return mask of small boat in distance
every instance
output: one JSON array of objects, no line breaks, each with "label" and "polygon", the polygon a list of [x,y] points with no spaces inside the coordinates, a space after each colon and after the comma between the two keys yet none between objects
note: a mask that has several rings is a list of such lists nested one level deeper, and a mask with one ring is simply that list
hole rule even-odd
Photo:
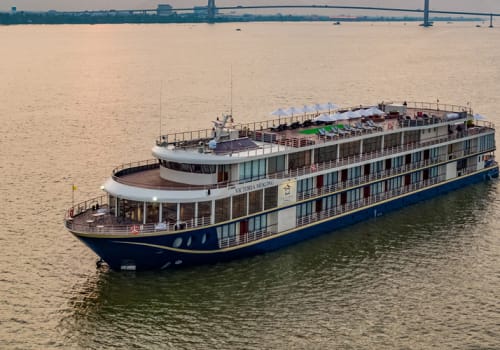
[{"label": "small boat in distance", "polygon": [[493,124],[467,107],[434,103],[408,103],[404,102],[340,109],[333,104],[306,106],[290,114],[280,108],[274,112],[279,119],[238,124],[229,114],[206,129],[161,135],[152,148],[153,159],[117,166],[102,187],[104,194],[73,206],[66,211],[64,222],[67,229],[91,249],[114,270],[138,270],[165,269],[230,260],[275,250],[368,219],[375,218],[408,205],[475,183],[498,177],[499,168],[494,158],[495,147],[495,129]]}]

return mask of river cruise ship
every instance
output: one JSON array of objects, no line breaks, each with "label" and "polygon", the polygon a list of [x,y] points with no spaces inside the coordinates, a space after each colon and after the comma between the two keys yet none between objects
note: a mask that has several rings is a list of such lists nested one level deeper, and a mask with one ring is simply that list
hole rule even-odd
[{"label": "river cruise ship", "polygon": [[91,249],[114,270],[138,270],[165,269],[223,261],[268,252],[365,220],[375,218],[402,207],[475,183],[498,177],[498,165],[494,159],[495,143],[495,126],[467,107],[430,103],[405,103],[388,103],[319,113],[318,109],[304,107],[303,112],[270,120],[239,124],[230,115],[216,120],[207,129],[164,135],[159,138],[152,149],[154,159],[121,165],[115,169],[102,187],[103,195],[75,205],[67,210],[64,221],[67,229]]}]

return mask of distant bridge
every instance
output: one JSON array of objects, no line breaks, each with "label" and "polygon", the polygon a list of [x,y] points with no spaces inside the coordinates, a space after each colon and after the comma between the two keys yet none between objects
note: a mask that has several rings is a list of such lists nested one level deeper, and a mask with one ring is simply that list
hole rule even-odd
[{"label": "distant bridge", "polygon": [[[209,21],[213,20],[218,9],[219,10],[237,10],[260,9],[339,9],[361,10],[376,11],[388,11],[399,12],[420,13],[424,13],[424,19],[423,26],[427,27],[432,25],[429,19],[429,14],[446,14],[468,16],[477,16],[490,17],[490,27],[493,27],[493,17],[498,17],[500,14],[496,13],[476,12],[454,11],[449,11],[431,10],[429,7],[429,0],[424,0],[424,10],[418,9],[398,8],[363,6],[351,6],[329,5],[270,5],[248,6],[227,6],[217,7],[214,0],[208,0],[207,9],[207,16]],[[175,8],[171,11],[189,11],[193,8]]]}]

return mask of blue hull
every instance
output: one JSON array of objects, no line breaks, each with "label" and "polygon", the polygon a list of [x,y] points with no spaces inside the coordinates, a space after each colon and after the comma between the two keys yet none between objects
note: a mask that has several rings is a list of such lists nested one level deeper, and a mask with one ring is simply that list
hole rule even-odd
[{"label": "blue hull", "polygon": [[[498,176],[498,168],[494,167],[473,175],[460,178],[448,183],[389,201],[339,217],[333,218],[328,221],[309,225],[288,233],[274,235],[265,239],[248,243],[240,246],[222,249],[218,248],[217,232],[215,227],[201,229],[182,233],[143,237],[107,238],[91,237],[76,235],[80,239],[98,255],[114,270],[130,268],[140,270],[161,269],[206,264],[246,257],[271,251],[314,237],[327,233],[331,233],[339,229],[401,208],[463,187],[472,184],[487,180]],[[183,243],[174,249],[174,240],[179,237],[183,237]],[[203,235],[207,239],[202,239]]]}]

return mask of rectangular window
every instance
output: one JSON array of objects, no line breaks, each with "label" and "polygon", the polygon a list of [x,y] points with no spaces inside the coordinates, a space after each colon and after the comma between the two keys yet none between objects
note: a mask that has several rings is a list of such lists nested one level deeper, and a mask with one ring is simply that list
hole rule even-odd
[{"label": "rectangular window", "polygon": [[244,182],[257,180],[265,177],[265,159],[261,159],[259,160],[255,160],[242,163],[239,166],[240,175],[239,176],[240,181]]},{"label": "rectangular window", "polygon": [[302,217],[312,214],[312,202],[306,202],[308,203],[301,204],[296,206],[297,219],[298,218]]},{"label": "rectangular window", "polygon": [[322,199],[322,208],[324,209],[328,209],[335,208],[337,205],[338,199],[338,195],[332,195],[334,196],[330,196],[323,198]]},{"label": "rectangular window", "polygon": [[269,174],[272,174],[277,172],[281,172],[285,170],[285,156],[275,156],[277,157],[273,157],[269,158],[268,163]]},{"label": "rectangular window", "polygon": [[259,190],[255,191],[249,192],[249,204],[248,213],[251,214],[262,211],[262,206],[263,190]]},{"label": "rectangular window", "polygon": [[198,218],[204,218],[208,220],[211,216],[211,206],[212,202],[210,201],[204,201],[202,202],[198,202]]},{"label": "rectangular window", "polygon": [[315,163],[321,163],[331,161],[336,159],[337,157],[337,145],[332,145],[330,146],[318,148],[314,150],[315,154],[314,155]]},{"label": "rectangular window", "polygon": [[324,186],[328,186],[337,184],[338,182],[338,173],[336,170],[335,172],[329,173],[324,175]]},{"label": "rectangular window", "polygon": [[309,151],[304,151],[300,152],[292,153],[288,155],[288,159],[289,169],[292,170],[308,166],[311,164],[311,152]]},{"label": "rectangular window", "polygon": [[232,218],[236,218],[244,216],[248,215],[247,214],[247,193],[243,193],[243,194],[233,196],[232,199]]},{"label": "rectangular window", "polygon": [[162,220],[164,221],[173,223],[177,222],[177,203],[162,203]]},{"label": "rectangular window", "polygon": [[369,138],[364,140],[363,143],[363,151],[364,153],[368,153],[375,152],[381,150],[381,146],[382,136],[377,136],[375,137]]},{"label": "rectangular window", "polygon": [[297,183],[297,193],[300,193],[312,190],[314,187],[314,179],[313,177],[301,180],[300,179]]},{"label": "rectangular window", "polygon": [[193,203],[181,203],[180,208],[180,220],[183,221],[188,221],[194,218],[194,214],[195,204]]},{"label": "rectangular window", "polygon": [[361,175],[361,166],[356,166],[358,167],[349,168],[348,171],[348,180],[351,180],[359,178]]},{"label": "rectangular window", "polygon": [[223,198],[215,201],[215,223],[219,222],[226,221],[230,219],[230,198]]},{"label": "rectangular window", "polygon": [[264,190],[265,194],[264,203],[264,208],[265,210],[277,207],[278,193],[278,188],[277,186],[273,186]]},{"label": "rectangular window", "polygon": [[400,142],[401,138],[401,133],[399,132],[397,133],[395,133],[387,135],[384,136],[384,148],[386,149],[398,146]]}]

